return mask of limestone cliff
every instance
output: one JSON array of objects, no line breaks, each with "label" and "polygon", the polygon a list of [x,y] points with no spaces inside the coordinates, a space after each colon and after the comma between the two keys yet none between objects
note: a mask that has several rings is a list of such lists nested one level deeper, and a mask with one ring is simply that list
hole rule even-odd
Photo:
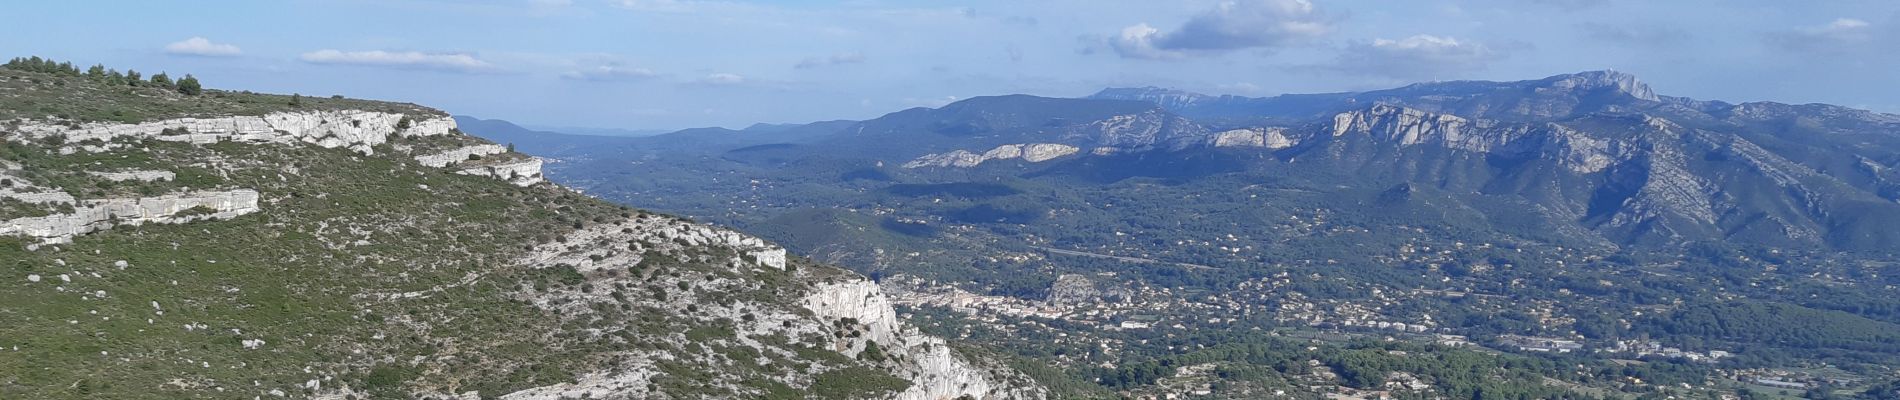
[{"label": "limestone cliff", "polygon": [[1252,128],[1228,130],[1217,133],[1210,139],[1210,144],[1215,147],[1263,147],[1269,149],[1280,149],[1290,147],[1298,143],[1297,141],[1285,136],[1286,128]]},{"label": "limestone cliff", "polygon": [[[573,232],[557,241],[540,246],[516,263],[539,269],[571,268],[587,278],[581,287],[558,290],[523,290],[516,295],[537,306],[572,319],[596,321],[597,329],[606,330],[634,322],[600,319],[599,306],[621,303],[613,288],[643,283],[686,288],[662,299],[639,302],[634,306],[662,312],[693,311],[674,316],[730,329],[733,336],[708,340],[697,345],[744,347],[763,354],[798,355],[801,346],[817,346],[862,360],[868,346],[878,346],[886,359],[869,361],[911,383],[904,390],[876,397],[904,400],[926,400],[958,398],[1009,399],[1047,397],[1042,388],[1008,370],[978,366],[938,339],[922,334],[898,320],[890,302],[874,284],[861,277],[790,267],[784,249],[739,232],[662,217],[645,216]],[[718,354],[690,351],[673,353],[646,351],[623,355],[623,360],[580,375],[575,381],[523,390],[500,396],[512,400],[547,400],[571,398],[649,398],[670,396],[652,391],[652,380],[665,373],[657,366],[668,361],[712,365],[732,362]],[[720,294],[770,289],[751,279],[658,276],[646,279],[619,272],[663,258],[716,264],[715,275],[787,275],[820,281],[807,289],[796,304],[718,300]],[[813,368],[772,378],[794,388],[809,385],[821,374],[845,366],[820,363]],[[741,375],[715,376],[712,385],[744,393]],[[690,348],[696,343],[686,335],[668,339]],[[464,392],[463,397],[489,394]]]},{"label": "limestone cliff", "polygon": [[[396,113],[345,110],[336,111],[280,112],[263,115],[202,118],[180,118],[132,124],[52,122],[42,121],[19,124],[6,133],[20,140],[55,141],[61,154],[135,149],[139,140],[152,140],[202,145],[229,142],[264,144],[302,143],[327,148],[346,148],[369,156],[375,148],[397,137],[438,137],[455,135],[455,122],[447,117],[416,118]],[[258,194],[252,190],[199,191],[138,198],[110,198],[79,201],[61,188],[40,188],[17,176],[17,163],[8,162],[3,174],[12,184],[0,190],[2,196],[29,203],[75,204],[76,212],[14,219],[0,222],[0,235],[22,235],[44,243],[63,243],[75,236],[119,225],[184,222],[212,218],[229,218],[258,211]],[[540,159],[527,158],[467,166],[456,171],[461,174],[491,177],[523,186],[543,182]],[[475,157],[505,153],[507,148],[493,144],[479,144],[413,157],[424,166],[447,167]],[[175,172],[158,170],[132,170],[124,171],[84,171],[109,181],[168,181],[176,178]]]},{"label": "limestone cliff", "polygon": [[962,150],[955,150],[950,152],[924,155],[903,165],[904,168],[945,167],[956,167],[965,168],[977,166],[989,161],[1017,159],[1033,163],[1043,162],[1077,153],[1080,149],[1070,145],[1051,143],[1003,144],[980,154]]},{"label": "limestone cliff", "polygon": [[62,151],[96,151],[111,147],[114,141],[120,139],[148,139],[205,144],[229,141],[266,142],[282,143],[303,142],[327,148],[345,147],[366,154],[372,153],[374,146],[385,143],[393,136],[436,136],[449,134],[455,127],[454,121],[445,116],[414,120],[403,114],[362,111],[311,111],[307,112],[277,112],[259,116],[238,116],[203,118],[178,118],[134,124],[33,122],[21,125],[16,129],[30,138],[60,137],[69,144]]},{"label": "limestone cliff", "polygon": [[0,235],[25,236],[46,243],[67,243],[75,236],[120,225],[138,225],[150,223],[179,223],[207,219],[227,219],[258,211],[258,192],[251,190],[193,192],[141,198],[83,200],[74,213],[18,218],[0,222]]},{"label": "limestone cliff", "polygon": [[964,396],[980,399],[1037,398],[1047,396],[1043,389],[1028,384],[1019,377],[1011,378],[1007,372],[979,367],[952,349],[941,339],[923,334],[903,324],[896,316],[890,300],[881,291],[878,285],[867,280],[855,279],[817,286],[804,300],[805,307],[813,311],[821,320],[849,322],[863,328],[865,335],[841,337],[834,345],[837,350],[851,356],[859,356],[873,342],[902,362],[895,365],[913,381],[913,385],[893,398],[899,400],[926,400],[958,398]]}]

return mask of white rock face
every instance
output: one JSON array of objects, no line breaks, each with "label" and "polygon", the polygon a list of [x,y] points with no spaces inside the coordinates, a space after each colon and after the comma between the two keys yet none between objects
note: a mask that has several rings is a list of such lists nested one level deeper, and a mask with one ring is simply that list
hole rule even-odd
[{"label": "white rock face", "polygon": [[1077,153],[1080,149],[1074,146],[1052,143],[1029,143],[1025,144],[1011,144],[999,146],[979,155],[965,150],[957,150],[949,152],[922,156],[903,165],[903,168],[948,167],[970,168],[994,160],[1021,159],[1028,162],[1037,163]]},{"label": "white rock face", "polygon": [[0,172],[0,179],[10,180],[15,184],[8,186],[0,186],[0,197],[9,198],[32,204],[72,204],[76,202],[75,198],[66,192],[49,188],[38,187],[27,181],[18,177]]},{"label": "white rock face", "polygon": [[507,151],[506,147],[493,144],[483,144],[463,147],[435,154],[423,155],[415,157],[418,162],[426,166],[439,168],[469,160],[469,156],[484,156],[503,153]]},{"label": "white rock face", "polygon": [[302,142],[329,148],[345,147],[366,154],[373,153],[372,147],[387,142],[391,136],[432,136],[449,134],[456,124],[449,117],[437,117],[411,121],[407,129],[396,129],[405,116],[401,114],[350,110],[342,111],[279,112],[259,116],[237,116],[213,118],[181,118],[135,124],[87,123],[74,128],[63,124],[47,123],[30,123],[21,125],[18,130],[31,138],[63,137],[69,145],[62,152],[107,150],[112,146],[95,146],[80,143],[95,140],[109,142],[122,138],[159,140],[206,144],[229,141],[287,143]]},{"label": "white rock face", "polygon": [[129,170],[127,171],[109,171],[105,172],[95,171],[87,171],[88,174],[113,181],[140,181],[144,182],[163,181],[170,181],[176,179],[176,174],[170,171],[154,170]]},{"label": "white rock face", "polygon": [[1229,130],[1215,134],[1212,139],[1212,145],[1216,147],[1262,147],[1270,149],[1280,149],[1290,147],[1298,143],[1285,135],[1286,128],[1274,128],[1253,128]]},{"label": "white rock face", "polygon": [[[72,237],[120,225],[139,225],[149,223],[179,223],[209,219],[228,219],[258,211],[259,193],[253,190],[241,190],[195,192],[151,197],[86,200],[77,205],[74,213],[20,218],[0,222],[0,235],[17,235],[37,239],[45,243],[68,243]],[[187,212],[201,209],[206,212]]]},{"label": "white rock face", "polygon": [[1593,173],[1603,170],[1618,161],[1617,143],[1592,137],[1561,125],[1502,124],[1489,120],[1472,120],[1447,114],[1438,114],[1415,109],[1386,105],[1377,105],[1367,109],[1336,114],[1330,132],[1335,137],[1351,134],[1365,134],[1403,146],[1434,145],[1450,149],[1483,153],[1502,152],[1532,153],[1555,160],[1570,170],[1580,173]]},{"label": "white rock face", "polygon": [[[670,297],[642,300],[641,305],[659,310],[678,311],[696,307],[699,311],[679,314],[677,318],[693,318],[708,324],[732,324],[732,337],[705,339],[720,345],[752,348],[762,353],[801,358],[795,349],[760,339],[781,336],[855,357],[874,340],[890,357],[872,366],[914,383],[904,391],[885,397],[908,400],[952,399],[966,394],[980,399],[1046,398],[1046,391],[1026,380],[1012,384],[998,381],[1007,374],[977,366],[944,343],[905,326],[875,284],[854,276],[828,274],[825,283],[813,283],[802,295],[787,302],[707,302],[702,293],[760,289],[759,282],[742,279],[709,279],[691,276],[677,282],[693,282],[691,290],[669,291]],[[642,216],[619,223],[600,224],[569,233],[560,240],[538,246],[518,263],[539,268],[565,266],[587,276],[596,290],[562,289],[545,292],[524,291],[524,301],[565,316],[587,319],[597,303],[617,301],[609,289],[628,282],[642,282],[638,275],[618,273],[654,254],[678,257],[717,248],[731,260],[707,260],[730,267],[734,273],[809,273],[811,269],[786,269],[784,250],[761,239],[727,229],[674,219]],[[612,361],[593,371],[579,374],[573,381],[502,394],[500,398],[514,400],[546,400],[580,398],[665,398],[664,394],[650,392],[647,384],[662,373],[658,361],[705,362],[694,352],[632,350],[616,354]],[[783,382],[796,387],[810,384],[818,370],[789,373]],[[655,286],[672,286],[669,278],[661,277]],[[691,346],[684,335],[672,339]],[[846,329],[860,334],[844,335]],[[856,323],[843,324],[845,317]]]},{"label": "white rock face", "polygon": [[[134,124],[88,123],[74,127],[61,123],[35,122],[22,125],[16,130],[30,139],[60,137],[68,144],[60,149],[62,153],[105,151],[127,146],[116,139],[146,139],[204,144],[228,141],[260,143],[307,143],[327,148],[347,148],[365,154],[373,154],[373,147],[387,142],[393,137],[449,135],[457,126],[450,117],[412,119],[402,114],[351,110],[341,111],[280,112],[259,116],[238,116],[214,118],[182,118]],[[543,182],[541,159],[530,160],[486,165],[458,170],[460,174],[492,177],[522,186]],[[415,157],[419,162],[432,167],[447,167],[467,160],[470,155],[492,155],[506,152],[506,147],[490,144],[469,146],[441,153]],[[129,173],[103,172],[94,174],[116,180],[172,179],[176,176],[164,171],[137,171]],[[0,189],[0,194],[31,202],[71,202],[70,198],[57,195],[37,195],[27,190]],[[409,121],[407,129],[399,129],[405,119]]]},{"label": "white rock face", "polygon": [[1022,145],[1022,153],[1021,157],[1026,161],[1034,163],[1041,162],[1076,153],[1079,149],[1077,147],[1068,145],[1044,143]]},{"label": "white rock face", "polygon": [[1089,143],[1093,145],[1126,148],[1142,148],[1162,145],[1184,139],[1191,140],[1199,139],[1208,134],[1206,130],[1189,120],[1156,109],[1136,114],[1120,115],[1078,126],[1063,134],[1064,139],[1073,143]]},{"label": "white rock face", "polygon": [[68,193],[52,188],[38,186],[32,182],[21,177],[15,172],[21,169],[20,165],[11,161],[0,160],[0,180],[4,180],[6,184],[0,184],[0,197],[9,198],[32,204],[72,204],[76,202],[75,198]]},{"label": "white rock face", "polygon": [[860,337],[839,339],[837,351],[853,357],[863,351],[869,341],[877,341],[885,352],[910,360],[908,364],[900,366],[913,382],[911,387],[891,398],[899,400],[925,400],[950,399],[965,396],[980,399],[1035,398],[1045,397],[1039,388],[1007,387],[1004,383],[991,381],[989,374],[950,349],[942,339],[922,334],[898,320],[891,303],[875,283],[865,280],[854,280],[819,286],[804,299],[805,306],[819,318],[828,321],[848,318],[856,320],[868,329]]},{"label": "white rock face", "polygon": [[1453,115],[1431,113],[1415,109],[1385,105],[1378,105],[1365,110],[1342,113],[1334,117],[1333,136],[1343,136],[1350,133],[1371,134],[1408,146],[1424,143],[1437,143],[1449,148],[1469,151],[1486,152],[1498,147],[1521,135],[1522,131],[1494,130],[1485,123],[1478,123]]},{"label": "white rock face", "polygon": [[542,171],[543,161],[536,157],[521,161],[471,167],[459,170],[455,173],[466,175],[485,176],[509,182],[519,186],[527,186],[545,181]]}]

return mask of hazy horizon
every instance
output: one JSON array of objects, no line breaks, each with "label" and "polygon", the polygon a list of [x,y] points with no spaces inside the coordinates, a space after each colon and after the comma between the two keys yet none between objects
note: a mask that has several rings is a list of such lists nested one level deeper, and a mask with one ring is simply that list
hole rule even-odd
[{"label": "hazy horizon", "polygon": [[14,5],[18,30],[39,33],[0,39],[16,56],[39,55],[81,63],[200,75],[210,87],[326,96],[333,94],[429,104],[459,115],[508,120],[527,126],[646,130],[870,118],[897,110],[987,95],[1083,96],[1106,87],[1153,86],[1244,96],[1367,90],[1435,80],[1521,80],[1589,70],[1613,69],[1639,75],[1660,94],[1737,102],[1829,103],[1884,112],[1900,112],[1900,104],[1878,82],[1891,82],[1900,62],[1900,4],[1870,0],[1820,3],[1640,2],[1609,0],[1445,1],[1374,4],[1289,0],[1130,2],[1107,7],[1084,1],[979,1],[953,5],[914,1],[788,2],[664,0],[373,1],[351,0],[191,4],[38,2]]}]

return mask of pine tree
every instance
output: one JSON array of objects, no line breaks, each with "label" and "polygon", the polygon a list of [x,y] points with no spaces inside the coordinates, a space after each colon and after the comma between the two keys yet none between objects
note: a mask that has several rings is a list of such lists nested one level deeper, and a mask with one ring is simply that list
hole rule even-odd
[{"label": "pine tree", "polygon": [[138,86],[142,82],[142,78],[140,73],[135,70],[128,70],[125,75],[126,77],[127,83],[133,86]]},{"label": "pine tree", "polygon": [[160,72],[150,77],[150,82],[159,87],[172,88],[173,83],[170,78],[169,75],[164,72]]},{"label": "pine tree", "polygon": [[202,87],[198,79],[192,75],[188,74],[183,78],[177,81],[177,90],[181,93],[194,96],[202,93]]},{"label": "pine tree", "polygon": [[100,64],[95,64],[86,71],[85,76],[91,79],[98,80],[105,78],[105,67]]}]

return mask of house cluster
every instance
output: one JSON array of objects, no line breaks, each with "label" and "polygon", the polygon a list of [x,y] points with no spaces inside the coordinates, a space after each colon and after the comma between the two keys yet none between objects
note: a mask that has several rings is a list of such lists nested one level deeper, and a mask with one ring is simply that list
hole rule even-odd
[{"label": "house cluster", "polygon": [[1730,352],[1719,350],[1712,350],[1705,352],[1686,351],[1679,348],[1664,346],[1657,341],[1638,339],[1617,341],[1603,351],[1615,353],[1622,353],[1631,354],[1637,357],[1653,356],[1684,359],[1699,362],[1711,362],[1731,356]]},{"label": "house cluster", "polygon": [[1498,339],[1499,344],[1504,347],[1517,349],[1521,351],[1536,352],[1568,353],[1584,349],[1583,343],[1579,341],[1560,338],[1541,337],[1512,335],[1500,335]]}]

